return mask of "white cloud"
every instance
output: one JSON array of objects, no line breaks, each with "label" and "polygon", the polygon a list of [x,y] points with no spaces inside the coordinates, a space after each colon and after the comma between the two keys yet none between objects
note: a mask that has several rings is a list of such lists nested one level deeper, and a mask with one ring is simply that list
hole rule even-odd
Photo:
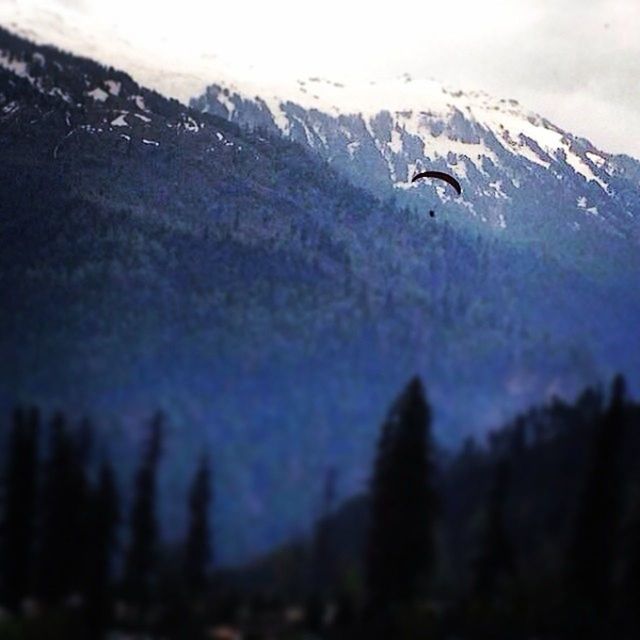
[{"label": "white cloud", "polygon": [[[280,80],[317,75],[345,80],[355,77],[377,79],[409,71],[412,75],[434,77],[453,87],[484,90],[501,97],[513,97],[569,130],[589,138],[606,150],[640,155],[640,2],[633,0],[459,0],[448,5],[432,0],[407,0],[400,4],[336,0],[307,4],[289,0],[226,2],[191,0],[164,3],[121,0],[13,0],[0,0],[0,22],[13,14],[14,24],[28,23],[40,37],[42,29],[33,28],[46,17],[50,39],[131,70],[140,80],[162,85],[162,74],[169,70],[182,74],[172,93],[182,96],[223,73],[233,75],[237,69],[254,78]],[[73,28],[77,39],[60,34]]]}]

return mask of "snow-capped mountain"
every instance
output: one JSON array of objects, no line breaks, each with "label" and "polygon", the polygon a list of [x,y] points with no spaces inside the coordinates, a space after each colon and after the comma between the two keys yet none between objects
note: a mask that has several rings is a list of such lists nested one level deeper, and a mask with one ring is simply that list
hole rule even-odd
[{"label": "snow-capped mountain", "polygon": [[[195,108],[219,115],[244,126],[269,128],[312,148],[353,182],[384,198],[393,197],[401,204],[409,204],[423,210],[437,208],[440,216],[454,224],[479,223],[480,228],[494,230],[509,239],[543,239],[563,252],[573,253],[567,239],[602,235],[626,239],[635,250],[640,244],[640,163],[628,157],[609,154],[527,110],[513,100],[495,99],[483,94],[450,90],[434,81],[414,79],[407,75],[388,82],[373,82],[350,86],[313,77],[277,94],[269,87],[234,85],[210,85],[205,94],[191,101]],[[460,198],[443,186],[426,182],[410,183],[415,172],[429,167],[449,171],[460,180],[464,192]]]},{"label": "snow-capped mountain", "polygon": [[[498,140],[499,125],[481,124],[465,112],[459,97],[437,90],[439,118],[398,109],[406,100],[361,114],[356,103],[312,108],[308,105],[209,90],[210,107],[248,127],[190,108],[141,86],[121,71],[30,42],[0,28],[0,408],[6,412],[17,400],[101,416],[132,434],[159,405],[168,411],[176,449],[168,456],[165,492],[183,492],[191,457],[208,443],[215,452],[223,527],[219,538],[225,560],[240,560],[283,539],[310,520],[315,503],[307,496],[329,463],[343,470],[341,487],[345,495],[363,489],[380,420],[398,389],[416,372],[422,375],[434,408],[436,437],[453,446],[467,433],[486,431],[518,410],[553,394],[568,394],[621,370],[635,390],[640,374],[640,259],[637,248],[638,165],[634,160],[606,155],[538,120],[523,125],[517,105],[497,103],[536,145],[508,129],[522,149],[516,155]],[[411,172],[427,164],[452,170],[463,183],[463,198],[428,183],[408,187]],[[571,149],[592,169],[592,180],[573,170]],[[163,520],[169,528],[181,519],[170,500]],[[478,95],[467,99],[488,119],[493,112]],[[555,153],[542,138],[553,134],[559,146]],[[340,172],[382,197],[353,186]],[[337,85],[327,95],[343,95]],[[435,207],[435,220],[424,213]]]}]

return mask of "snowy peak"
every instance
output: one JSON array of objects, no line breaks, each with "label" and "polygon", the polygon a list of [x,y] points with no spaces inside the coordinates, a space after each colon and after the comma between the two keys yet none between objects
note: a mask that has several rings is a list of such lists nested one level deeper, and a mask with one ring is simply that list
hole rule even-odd
[{"label": "snowy peak", "polygon": [[[307,111],[317,111],[333,117],[348,116],[359,117],[369,124],[383,114],[388,114],[392,119],[393,141],[389,140],[394,152],[400,152],[400,135],[405,132],[423,138],[424,145],[439,151],[443,144],[453,151],[450,143],[479,145],[488,132],[492,132],[507,151],[513,153],[520,149],[530,160],[546,167],[550,166],[547,156],[554,156],[562,151],[573,158],[575,152],[571,149],[573,137],[539,115],[522,108],[516,100],[496,99],[482,92],[465,92],[447,88],[434,80],[414,80],[407,74],[386,82],[365,82],[361,84],[345,84],[315,77],[297,81],[295,85],[278,87],[279,94],[255,84],[230,85],[223,88],[212,86],[207,93],[226,109],[226,116],[233,120],[236,100],[253,96],[256,104],[267,106],[275,123],[284,134],[288,133],[291,126],[290,106],[295,105]],[[594,161],[600,168],[605,163],[606,154],[593,149]],[[594,179],[593,173],[578,162],[574,163],[581,168],[588,179]]]},{"label": "snowy peak", "polygon": [[[559,128],[540,115],[526,110],[516,100],[497,99],[481,92],[465,92],[446,88],[434,80],[414,79],[407,74],[385,82],[342,83],[319,78],[302,79],[291,85],[261,87],[253,83],[214,84],[191,103],[195,108],[221,116],[244,126],[269,128],[310,147],[359,186],[367,188],[380,197],[398,197],[401,203],[422,208],[446,201],[448,210],[464,213],[463,219],[498,231],[509,227],[513,234],[522,236],[532,207],[551,211],[543,225],[546,234],[551,228],[576,231],[599,224],[601,228],[593,232],[637,237],[638,201],[624,196],[631,187],[637,194],[640,183],[635,179],[631,185],[623,175],[620,158],[599,150],[587,141]],[[420,183],[412,184],[410,179],[418,171],[430,167],[452,172],[463,183],[463,197],[454,200],[448,190]]]}]

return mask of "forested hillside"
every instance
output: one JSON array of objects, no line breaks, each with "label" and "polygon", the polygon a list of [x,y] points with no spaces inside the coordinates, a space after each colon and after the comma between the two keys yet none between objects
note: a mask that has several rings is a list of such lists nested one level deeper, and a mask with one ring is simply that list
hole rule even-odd
[{"label": "forested hillside", "polygon": [[[206,445],[226,452],[218,462],[225,524],[220,534],[220,555],[230,562],[244,560],[306,527],[322,488],[317,479],[329,465],[345,469],[338,490],[342,498],[362,490],[378,423],[388,400],[411,374],[422,374],[435,407],[434,430],[440,442],[453,447],[469,434],[482,432],[551,393],[570,396],[585,385],[624,371],[635,389],[640,312],[635,263],[615,255],[597,256],[590,271],[548,252],[544,244],[505,243],[376,198],[352,186],[312,151],[264,130],[249,131],[146,90],[123,73],[48,47],[35,46],[3,30],[0,34],[0,190],[1,402],[7,413],[16,402],[36,403],[49,412],[62,407],[72,416],[100,415],[99,430],[125,472],[133,467],[129,444],[141,438],[139,424],[160,405],[169,416],[166,488],[174,496],[186,489],[186,459]],[[162,521],[169,530],[178,519],[172,499],[162,505]]]}]

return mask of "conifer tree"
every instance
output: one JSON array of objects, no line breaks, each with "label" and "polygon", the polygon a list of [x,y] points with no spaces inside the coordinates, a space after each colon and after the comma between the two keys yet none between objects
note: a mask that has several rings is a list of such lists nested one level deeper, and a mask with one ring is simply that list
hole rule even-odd
[{"label": "conifer tree", "polygon": [[187,540],[185,552],[185,573],[187,584],[192,595],[202,594],[207,584],[207,576],[209,565],[212,560],[211,533],[209,518],[209,510],[212,497],[211,482],[211,473],[207,459],[203,458],[195,475],[189,494],[189,520]]},{"label": "conifer tree", "polygon": [[65,417],[59,412],[53,418],[50,429],[50,440],[41,500],[42,515],[38,575],[39,594],[45,602],[52,604],[58,603],[81,588],[81,563],[84,538],[84,518],[87,483],[85,472],[77,445],[68,429]]},{"label": "conifer tree", "polygon": [[622,595],[620,601],[624,624],[627,629],[629,638],[637,638],[640,634],[640,495],[636,495],[632,507],[631,518],[627,525],[623,549],[626,561],[624,565],[621,588]]},{"label": "conifer tree", "polygon": [[434,560],[434,524],[436,516],[436,497],[432,485],[433,469],[430,433],[430,409],[425,399],[422,384],[418,378],[414,378],[394,403],[382,428],[371,487],[372,512],[366,559],[366,584],[370,611],[379,611],[391,604],[409,602],[420,594],[433,568]]},{"label": "conifer tree", "polygon": [[515,560],[514,551],[505,525],[505,508],[510,480],[510,470],[507,461],[500,461],[496,468],[488,502],[486,526],[481,544],[480,554],[476,563],[475,590],[480,597],[489,597],[498,595],[501,585],[515,574]]},{"label": "conifer tree", "polygon": [[3,575],[4,603],[13,611],[18,610],[21,602],[29,593],[34,548],[38,459],[37,458],[37,439],[39,428],[39,413],[34,407],[28,413],[18,407],[14,412],[8,444],[8,456],[5,480],[5,498],[3,520]]},{"label": "conifer tree", "polygon": [[326,471],[324,482],[321,513],[315,528],[313,544],[312,571],[312,589],[320,593],[325,592],[328,586],[330,576],[331,554],[331,544],[329,528],[329,517],[335,501],[336,485],[336,473],[335,468],[331,467]]},{"label": "conifer tree", "polygon": [[597,425],[589,464],[580,505],[578,509],[575,530],[569,554],[568,579],[567,587],[569,596],[578,620],[594,632],[606,622],[610,607],[611,587],[614,547],[619,520],[620,475],[618,465],[619,455],[623,440],[625,417],[625,381],[620,375],[613,380],[609,406]]},{"label": "conifer tree", "polygon": [[158,412],[151,421],[149,433],[142,459],[134,480],[134,495],[130,520],[131,538],[125,561],[125,583],[128,597],[143,608],[149,603],[157,558],[158,526],[156,514],[157,470],[161,454],[164,417]]},{"label": "conifer tree", "polygon": [[87,597],[89,623],[96,633],[102,631],[108,619],[114,555],[117,544],[117,527],[119,520],[119,501],[113,469],[106,459],[101,465],[96,486],[92,490],[89,500],[87,518],[87,532],[90,543],[85,549],[85,593]]}]

